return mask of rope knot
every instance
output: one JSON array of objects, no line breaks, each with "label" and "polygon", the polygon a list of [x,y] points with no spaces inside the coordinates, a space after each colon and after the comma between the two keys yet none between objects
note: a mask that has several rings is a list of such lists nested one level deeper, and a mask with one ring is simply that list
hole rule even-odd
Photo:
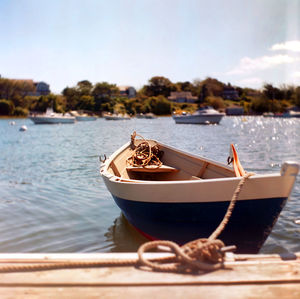
[{"label": "rope knot", "polygon": [[[199,239],[194,241],[187,243],[181,247],[175,243],[170,241],[154,241],[143,244],[138,250],[139,264],[143,266],[146,266],[155,271],[166,271],[189,272],[194,270],[209,271],[215,270],[223,267],[224,253],[220,250],[225,246],[222,241],[218,240]],[[168,248],[174,255],[170,257],[151,260],[146,259],[143,254],[148,250],[159,249],[160,245]]]},{"label": "rope knot", "polygon": [[184,252],[185,253],[191,258],[199,260],[203,262],[214,263],[218,263],[223,262],[224,256],[224,252],[220,250],[224,247],[225,247],[224,243],[220,240],[211,240],[203,238],[201,239],[195,240],[185,244],[182,248]]}]

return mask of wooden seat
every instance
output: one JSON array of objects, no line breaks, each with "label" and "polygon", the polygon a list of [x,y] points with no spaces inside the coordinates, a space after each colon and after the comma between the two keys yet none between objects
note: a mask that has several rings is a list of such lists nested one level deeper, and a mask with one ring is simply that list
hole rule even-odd
[{"label": "wooden seat", "polygon": [[180,170],[169,166],[163,165],[159,167],[155,166],[149,166],[141,167],[129,166],[125,168],[129,171],[138,172],[155,173],[164,173],[177,172]]}]

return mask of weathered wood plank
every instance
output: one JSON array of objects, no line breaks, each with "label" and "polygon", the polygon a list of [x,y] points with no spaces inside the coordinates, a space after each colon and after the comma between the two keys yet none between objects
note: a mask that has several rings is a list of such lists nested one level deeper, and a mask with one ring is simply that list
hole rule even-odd
[{"label": "weathered wood plank", "polygon": [[300,298],[299,284],[291,284],[286,286],[270,285],[257,286],[253,285],[246,286],[216,286],[212,287],[202,286],[197,286],[181,287],[176,286],[154,287],[94,287],[39,287],[30,287],[0,288],[0,295],[1,299],[14,298],[12,299],[25,298],[33,299],[38,298],[48,299],[59,298],[105,298],[116,298],[120,299],[127,298],[133,299],[150,298],[180,299],[184,298],[195,299],[219,298],[226,299],[255,299],[259,298],[266,299],[296,299]]},{"label": "weathered wood plank", "polygon": [[[161,298],[188,298],[228,298],[232,299],[245,298],[289,298],[296,299],[300,298],[300,257],[299,253],[292,256],[290,260],[283,260],[279,255],[230,255],[224,269],[208,273],[198,273],[188,274],[153,272],[139,269],[132,266],[87,268],[5,273],[0,273],[0,298],[41,298],[51,298],[55,297],[64,298],[71,297],[94,298],[151,298],[155,296]],[[0,268],[7,265],[27,265],[63,262],[104,260],[113,259],[137,259],[136,253],[120,254],[97,254],[0,254]],[[146,254],[150,257],[157,256],[156,254]],[[240,260],[235,263],[234,259]],[[160,256],[169,254],[158,254]]]}]

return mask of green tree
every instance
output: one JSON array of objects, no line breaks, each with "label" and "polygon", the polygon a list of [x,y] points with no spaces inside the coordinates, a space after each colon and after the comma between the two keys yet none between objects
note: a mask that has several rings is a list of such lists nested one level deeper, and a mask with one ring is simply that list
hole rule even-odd
[{"label": "green tree", "polygon": [[118,89],[116,85],[114,84],[110,84],[106,82],[102,82],[100,83],[96,83],[92,91],[92,94],[95,98],[95,100],[100,99],[109,98],[112,96],[113,96],[117,95],[118,91]]},{"label": "green tree", "polygon": [[91,82],[87,80],[83,80],[78,82],[76,88],[78,91],[81,97],[82,96],[87,96],[91,95],[91,92],[93,88],[93,86]]},{"label": "green tree", "polygon": [[0,102],[0,115],[13,115],[15,107],[14,106],[13,102],[9,100],[3,99],[1,99]]},{"label": "green tree", "polygon": [[92,91],[92,96],[94,97],[95,101],[95,110],[102,110],[102,104],[111,101],[112,97],[118,96],[119,90],[115,84],[110,84],[106,82],[99,82],[101,83],[96,83]]},{"label": "green tree", "polygon": [[77,107],[78,109],[87,110],[93,111],[95,106],[95,101],[93,96],[86,95],[82,95],[84,96],[81,96],[79,103]]},{"label": "green tree", "polygon": [[270,100],[264,95],[263,95],[259,97],[254,99],[253,100],[251,103],[251,110],[252,110],[257,113],[262,113],[266,112],[271,111],[272,104],[271,100]]},{"label": "green tree", "polygon": [[80,94],[76,88],[72,87],[73,88],[66,87],[63,91],[62,93],[66,100],[66,109],[67,111],[71,110],[75,110],[78,105],[79,100],[80,98]]},{"label": "green tree", "polygon": [[151,110],[146,112],[152,112],[157,115],[166,115],[171,114],[172,110],[172,106],[170,101],[168,101],[165,97],[161,96],[157,96],[159,97],[151,97],[148,99],[148,103],[151,108]]},{"label": "green tree", "polygon": [[281,92],[282,91],[284,99],[288,101],[292,100],[292,97],[295,91],[295,87],[291,85],[287,85],[283,84],[280,88]]},{"label": "green tree", "polygon": [[276,99],[278,100],[282,100],[284,97],[284,92],[281,90],[275,87],[274,88],[272,84],[265,84],[263,88],[263,93],[268,99],[272,100]]},{"label": "green tree", "polygon": [[15,80],[3,78],[0,78],[0,98],[13,101],[15,107],[19,106],[24,107],[26,107],[26,103],[24,103],[24,100],[25,96],[29,94],[35,90],[35,87],[32,80]]},{"label": "green tree", "polygon": [[207,100],[210,106],[211,105],[214,109],[218,110],[224,108],[225,108],[225,104],[223,98],[219,97],[208,97]]},{"label": "green tree", "polygon": [[206,92],[205,96],[214,96],[221,97],[223,94],[223,92],[225,84],[221,82],[214,78],[207,77],[205,80],[201,81],[200,80],[196,80],[194,81],[195,91],[196,96],[201,99],[201,97],[204,101],[203,97],[204,98],[202,94],[203,92],[203,87],[205,84],[205,90],[206,88],[205,94]]},{"label": "green tree", "polygon": [[299,86],[297,87],[296,87],[292,96],[292,101],[296,106],[300,107],[300,86]]},{"label": "green tree", "polygon": [[28,110],[24,108],[20,107],[16,107],[14,111],[14,115],[17,116],[24,116],[24,117],[28,115]]},{"label": "green tree", "polygon": [[193,84],[191,82],[187,81],[183,82],[178,82],[175,84],[176,90],[180,92],[181,91],[185,92],[184,91],[193,93],[195,92],[195,88]]},{"label": "green tree", "polygon": [[157,77],[152,77],[148,82],[150,83],[149,84],[144,86],[143,91],[145,95],[149,97],[163,95],[161,96],[167,97],[170,95],[171,91],[176,91],[176,86],[167,78],[160,76],[155,76]]}]

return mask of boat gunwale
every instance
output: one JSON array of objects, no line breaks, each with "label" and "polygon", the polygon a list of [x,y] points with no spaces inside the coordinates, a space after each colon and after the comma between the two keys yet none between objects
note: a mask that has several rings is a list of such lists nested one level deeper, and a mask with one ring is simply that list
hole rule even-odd
[{"label": "boat gunwale", "polygon": [[[137,180],[135,179],[125,178],[109,173],[108,169],[112,161],[125,150],[130,146],[130,142],[127,142],[112,154],[109,157],[100,167],[100,174],[110,180],[118,183],[127,184],[136,184],[136,183],[149,185],[154,184],[152,185],[179,184],[203,184],[207,182],[236,181],[240,181],[242,177],[229,177],[208,179],[196,180],[180,180],[172,181],[174,180],[158,181]],[[174,151],[176,153],[187,155],[193,158],[200,159],[205,162],[207,162],[216,166],[224,168],[228,170],[232,171],[232,168],[220,162],[203,157],[190,153],[184,151],[165,144],[152,139],[145,139],[148,141],[152,141],[157,143],[157,144]],[[255,174],[249,178],[250,180],[268,177],[281,177],[280,173],[266,174]]]}]

